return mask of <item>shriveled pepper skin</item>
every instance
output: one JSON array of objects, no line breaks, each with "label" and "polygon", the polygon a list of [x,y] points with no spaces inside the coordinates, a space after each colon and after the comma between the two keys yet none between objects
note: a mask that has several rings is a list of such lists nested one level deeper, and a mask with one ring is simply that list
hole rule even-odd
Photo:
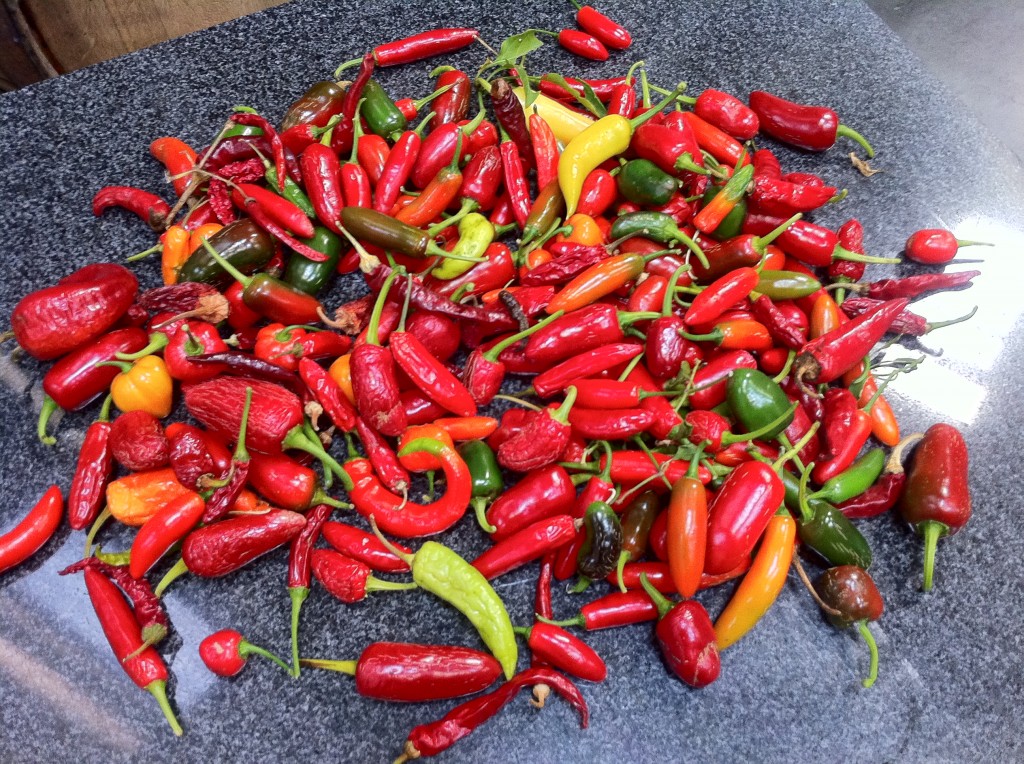
[{"label": "shriveled pepper skin", "polygon": [[182,556],[190,572],[203,577],[217,577],[229,574],[270,551],[288,542],[302,531],[306,521],[302,515],[288,510],[272,510],[266,514],[241,516],[222,520],[194,531],[185,540],[182,547]]}]

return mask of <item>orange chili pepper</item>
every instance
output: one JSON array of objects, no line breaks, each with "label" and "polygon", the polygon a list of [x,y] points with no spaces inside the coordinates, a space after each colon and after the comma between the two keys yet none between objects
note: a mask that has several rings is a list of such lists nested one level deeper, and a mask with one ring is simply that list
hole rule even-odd
[{"label": "orange chili pepper", "polygon": [[328,369],[328,373],[339,386],[351,404],[355,405],[355,399],[352,386],[350,362],[351,360],[351,354],[346,354],[337,358]]},{"label": "orange chili pepper", "polygon": [[839,308],[832,297],[827,293],[821,295],[815,300],[809,322],[809,339],[816,339],[835,329],[840,325]]},{"label": "orange chili pepper", "polygon": [[692,334],[681,332],[680,336],[693,341],[710,341],[716,343],[722,350],[737,350],[760,351],[768,350],[774,346],[774,340],[766,327],[755,319],[742,318],[721,321],[715,325],[713,330],[706,334]]},{"label": "orange chili pepper", "polygon": [[[425,439],[440,442],[449,447],[454,448],[453,440],[448,432],[435,424],[426,424],[408,427],[399,439],[399,454],[403,451],[408,444],[417,439]],[[409,471],[418,472],[440,469],[443,465],[438,456],[428,451],[411,451],[398,457],[401,463]]]},{"label": "orange chili pepper", "polygon": [[259,498],[257,494],[251,490],[243,488],[239,495],[231,506],[229,512],[235,514],[265,514],[271,510],[271,505]]},{"label": "orange chili pepper", "polygon": [[568,218],[564,225],[571,227],[573,231],[563,239],[569,242],[590,246],[602,245],[605,241],[604,235],[593,217],[580,213],[576,213]]},{"label": "orange chili pepper", "polygon": [[765,249],[765,255],[762,261],[761,266],[762,270],[781,270],[785,267],[786,256],[783,250],[776,245],[770,244]]},{"label": "orange chili pepper", "polygon": [[446,432],[453,441],[463,441],[483,439],[492,434],[497,428],[499,423],[496,418],[485,416],[469,416],[467,417],[446,417],[435,420],[433,424]]},{"label": "orange chili pepper", "polygon": [[551,252],[543,248],[539,248],[529,252],[526,258],[525,264],[527,269],[531,270],[551,261],[554,258]]},{"label": "orange chili pepper", "polygon": [[203,239],[211,237],[224,227],[218,223],[208,223],[200,226],[191,233],[188,245],[189,252],[190,254],[202,246]]},{"label": "orange chili pepper", "polygon": [[568,313],[590,304],[624,286],[642,273],[645,262],[645,257],[637,253],[625,253],[605,259],[589,267],[573,279],[558,292],[545,308],[548,315],[561,311]]},{"label": "orange chili pepper", "polygon": [[[879,395],[870,409],[865,409],[871,418],[871,433],[883,444],[892,447],[900,442],[900,428],[892,409],[883,395]],[[877,382],[872,374],[869,374],[864,383],[857,404],[865,408],[877,391]]]},{"label": "orange chili pepper", "polygon": [[687,475],[677,480],[673,486],[668,509],[667,541],[666,548],[671,575],[677,590],[684,598],[691,598],[700,587],[705,557],[708,518],[705,488],[698,477],[699,452],[689,466]]},{"label": "orange chili pepper", "polygon": [[196,164],[197,154],[191,147],[176,137],[160,137],[151,142],[150,149],[151,155],[164,165],[169,175],[173,177],[173,184],[176,194],[180,197],[184,192],[192,178],[191,171]]},{"label": "orange chili pepper", "polygon": [[169,285],[177,283],[177,270],[189,257],[192,251],[189,246],[190,238],[190,232],[178,225],[173,225],[160,237],[163,245],[161,260],[161,272],[164,285]]},{"label": "orange chili pepper", "polygon": [[785,584],[795,549],[796,523],[789,514],[777,514],[771,518],[764,534],[760,547],[748,572],[736,589],[732,597],[714,624],[715,635],[719,650],[723,650],[736,642],[756,625],[777,598]]},{"label": "orange chili pepper", "polygon": [[108,483],[106,491],[107,507],[115,518],[126,525],[141,526],[172,500],[192,492],[177,481],[173,468],[154,470],[135,473]]},{"label": "orange chili pepper", "polygon": [[423,226],[432,221],[440,215],[456,197],[461,189],[463,177],[461,172],[456,168],[447,167],[441,170],[435,177],[412,202],[399,210],[395,217],[400,221],[418,228]]}]

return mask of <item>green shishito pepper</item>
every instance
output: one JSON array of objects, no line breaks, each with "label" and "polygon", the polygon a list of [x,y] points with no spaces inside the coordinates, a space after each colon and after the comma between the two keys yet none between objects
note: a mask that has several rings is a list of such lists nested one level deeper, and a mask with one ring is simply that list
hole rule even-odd
[{"label": "green shishito pepper", "polygon": [[[709,236],[719,241],[724,241],[739,236],[742,232],[742,225],[747,213],[747,204],[745,198],[741,198],[713,231],[709,232]],[[702,198],[702,205],[705,206],[718,194],[723,186],[710,183]]]},{"label": "green shishito pepper", "polygon": [[497,497],[504,489],[503,476],[494,451],[482,439],[465,442],[458,450],[470,472],[472,484],[472,503],[479,525],[488,533],[494,532],[495,526],[488,522],[485,514],[487,503]]},{"label": "green shishito pepper", "polygon": [[801,479],[787,470],[783,470],[781,474],[785,490],[785,504],[797,519],[798,532],[801,542],[821,556],[831,565],[854,565],[866,569],[870,566],[873,558],[870,547],[865,537],[841,511],[826,501],[805,496],[801,503]]},{"label": "green shishito pepper", "polygon": [[[254,273],[264,266],[273,256],[275,250],[273,238],[250,219],[245,217],[219,230],[208,239],[211,248],[226,261],[245,274]],[[182,282],[201,282],[225,288],[233,279],[204,247],[198,247],[178,270],[178,280]]]},{"label": "green shishito pepper", "polygon": [[395,133],[400,133],[405,130],[408,124],[408,120],[376,80],[370,79],[365,84],[362,93],[363,102],[360,113],[373,133],[383,138],[393,138]]},{"label": "green shishito pepper", "polygon": [[488,218],[478,213],[468,213],[458,225],[459,239],[449,256],[431,271],[432,275],[438,279],[449,280],[458,277],[475,265],[475,261],[482,257],[495,238],[495,228]]},{"label": "green shishito pepper", "polygon": [[426,541],[413,555],[400,550],[381,535],[371,516],[371,524],[375,533],[383,544],[410,566],[414,582],[422,589],[431,593],[450,604],[465,615],[477,630],[485,644],[499,662],[507,679],[511,679],[515,672],[518,659],[518,648],[515,633],[505,605],[488,581],[480,572],[450,548],[433,541]]},{"label": "green shishito pepper", "polygon": [[286,282],[307,294],[315,296],[326,286],[335,273],[341,250],[341,238],[325,227],[317,226],[313,237],[299,240],[313,249],[327,255],[327,260],[320,262],[314,261],[297,252],[292,252],[289,256],[288,264],[283,278]]},{"label": "green shishito pepper", "polygon": [[765,270],[760,273],[755,291],[766,295],[773,300],[784,300],[797,299],[813,294],[823,287],[821,283],[811,275],[793,271],[777,271]]},{"label": "green shishito pepper", "polygon": [[635,236],[641,236],[662,243],[678,242],[687,247],[705,268],[711,268],[702,249],[692,238],[680,230],[675,220],[667,214],[653,211],[642,211],[620,215],[612,225],[609,236],[612,241]]},{"label": "green shishito pepper", "polygon": [[[774,421],[779,421],[776,426],[760,434],[764,438],[771,438],[784,431],[793,420],[793,407],[785,393],[773,379],[759,370],[747,369],[735,369],[730,377],[727,386],[727,399],[732,412],[747,431],[760,431]],[[790,416],[784,416],[788,410]]]},{"label": "green shishito pepper", "polygon": [[858,459],[844,471],[824,483],[819,490],[811,494],[808,498],[822,500],[834,504],[838,504],[859,495],[872,486],[881,474],[885,464],[886,456],[882,448],[876,448],[869,451]]},{"label": "green shishito pepper", "polygon": [[680,185],[677,179],[662,170],[652,162],[646,159],[633,159],[622,165],[616,179],[619,192],[628,200],[642,206],[661,206],[668,203]]}]

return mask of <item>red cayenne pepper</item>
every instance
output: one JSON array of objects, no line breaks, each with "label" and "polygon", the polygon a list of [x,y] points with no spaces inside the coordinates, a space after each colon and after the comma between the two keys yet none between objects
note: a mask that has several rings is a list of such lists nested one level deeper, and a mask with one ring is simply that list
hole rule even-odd
[{"label": "red cayenne pepper", "polygon": [[113,473],[113,461],[109,441],[110,430],[109,413],[110,398],[104,404],[97,421],[93,422],[86,431],[79,454],[76,468],[69,491],[67,504],[69,525],[74,530],[82,530],[88,527],[97,517],[105,501],[105,489]]},{"label": "red cayenne pepper", "polygon": [[112,207],[119,207],[130,211],[149,224],[154,231],[162,231],[166,225],[167,217],[171,211],[170,205],[161,198],[156,195],[137,188],[126,186],[106,186],[98,191],[94,196],[92,202],[92,211],[95,216],[99,216]]},{"label": "red cayenne pepper", "polygon": [[385,435],[398,437],[406,427],[405,413],[400,401],[394,357],[390,349],[384,347],[379,343],[378,330],[381,316],[390,286],[399,275],[399,271],[392,271],[383,284],[367,328],[367,341],[354,349],[351,355],[352,380],[357,410],[372,428]]},{"label": "red cayenne pepper", "polygon": [[313,553],[313,547],[321,534],[321,530],[335,508],[327,504],[317,504],[307,512],[305,525],[300,532],[291,542],[289,550],[288,573],[288,589],[291,602],[291,629],[292,663],[291,672],[294,677],[300,676],[298,634],[301,608],[309,594],[311,579],[311,557]]},{"label": "red cayenne pepper", "polygon": [[401,764],[417,758],[434,756],[446,750],[459,740],[468,735],[508,704],[523,687],[544,684],[548,686],[568,701],[580,713],[581,727],[586,728],[589,722],[589,709],[577,687],[561,674],[547,668],[532,668],[518,674],[493,692],[466,702],[448,712],[443,718],[435,722],[417,726],[410,733],[405,745],[403,753],[394,764]]},{"label": "red cayenne pepper", "polygon": [[572,539],[576,532],[573,518],[568,515],[559,515],[554,517],[540,520],[506,537],[492,546],[472,561],[472,565],[489,580],[515,569],[560,547]]},{"label": "red cayenne pepper", "polygon": [[607,666],[601,657],[588,645],[561,627],[545,622],[538,622],[532,626],[516,631],[526,638],[533,657],[559,670],[581,679],[594,682],[604,681],[607,677]]},{"label": "red cayenne pepper", "polygon": [[356,690],[361,696],[396,702],[425,702],[449,699],[479,692],[490,686],[501,673],[501,666],[491,655],[465,647],[384,642],[376,642],[366,647],[357,661],[306,659],[301,664],[314,668],[327,669],[354,676]]},{"label": "red cayenne pepper", "polygon": [[562,29],[557,36],[559,44],[571,53],[593,61],[606,61],[609,57],[609,52],[603,43],[595,37],[582,31],[571,29]]},{"label": "red cayenne pepper", "polygon": [[0,573],[7,571],[28,559],[51,538],[59,526],[64,513],[64,502],[60,489],[56,486],[51,486],[22,520],[11,530],[0,536]]},{"label": "red cayenne pepper", "polygon": [[[182,547],[182,562],[171,569],[173,574],[182,568],[204,578],[221,577],[237,570],[257,558],[288,542],[299,534],[306,523],[306,519],[300,514],[286,510],[273,509],[264,514],[231,517],[193,531],[185,540]],[[166,576],[161,585],[165,588],[169,581]]]},{"label": "red cayenne pepper", "polygon": [[206,505],[202,498],[196,493],[190,491],[173,499],[158,510],[156,514],[144,523],[137,533],[132,545],[128,571],[133,578],[140,579],[158,562],[169,549],[197,525],[202,517]]},{"label": "red cayenne pepper", "polygon": [[571,0],[577,9],[576,22],[581,28],[595,37],[608,47],[617,50],[624,50],[631,45],[632,37],[626,29],[590,5],[581,6],[576,0]]},{"label": "red cayenne pepper", "polygon": [[373,58],[378,66],[386,67],[414,62],[427,58],[459,50],[471,44],[479,35],[478,30],[470,28],[440,28],[421,33],[395,41],[376,46],[372,51]]},{"label": "red cayenne pepper", "polygon": [[[323,538],[336,550],[347,556],[365,564],[375,571],[391,573],[404,573],[410,570],[408,563],[382,544],[378,538],[373,534],[340,522],[327,522],[322,529]],[[403,553],[412,554],[412,550],[398,543],[389,542]]]},{"label": "red cayenne pepper", "polygon": [[838,114],[826,107],[799,104],[762,91],[752,91],[749,100],[751,109],[758,115],[762,132],[784,143],[810,151],[823,151],[831,148],[839,137],[849,137],[863,147],[869,159],[874,156],[874,150],[864,137],[839,121]]},{"label": "red cayenne pepper", "polygon": [[858,401],[851,392],[844,388],[831,388],[824,394],[822,427],[824,446],[817,459],[812,475],[815,482],[822,484],[839,474],[852,464],[871,433],[871,419],[869,414],[858,407]]},{"label": "red cayenne pepper", "polygon": [[[406,495],[409,485],[409,474],[399,461],[397,456],[383,437],[370,427],[366,423],[361,417],[356,419],[356,429],[368,458],[373,466],[374,470],[389,491]],[[350,457],[355,456],[354,452],[350,452]]]},{"label": "red cayenne pepper", "polygon": [[165,663],[153,647],[145,647],[136,615],[119,590],[104,574],[91,568],[85,568],[84,575],[91,602],[107,639],[118,663],[134,683],[151,694],[157,701],[175,735],[180,736],[183,732],[171,708],[166,695],[166,682],[168,675]]},{"label": "red cayenne pepper", "polygon": [[902,439],[889,455],[882,474],[874,485],[860,495],[844,501],[836,506],[850,519],[859,519],[878,516],[895,506],[900,499],[906,482],[906,476],[901,461],[903,450],[924,437],[920,434],[915,434]]},{"label": "red cayenne pepper", "polygon": [[862,285],[866,290],[866,296],[880,300],[888,300],[898,298],[904,298],[913,299],[931,291],[955,289],[969,284],[981,272],[976,270],[969,270],[960,272],[919,274],[897,279],[886,279]]},{"label": "red cayenne pepper", "polygon": [[504,135],[499,147],[502,161],[504,180],[508,196],[515,219],[521,229],[525,226],[531,207],[531,203],[524,165],[519,150],[514,142]]},{"label": "red cayenne pepper", "polygon": [[536,178],[538,188],[544,188],[549,182],[557,177],[557,169],[559,154],[558,144],[553,132],[545,119],[536,113],[530,115],[529,131],[534,158],[536,165]]},{"label": "red cayenne pepper", "polygon": [[532,524],[562,514],[570,513],[576,500],[575,486],[565,469],[557,465],[549,465],[540,469],[530,471],[518,482],[495,499],[487,511],[487,519],[495,528],[491,537],[496,541],[502,541]]},{"label": "red cayenne pepper", "polygon": [[614,591],[583,606],[576,616],[567,620],[552,622],[559,626],[576,626],[591,631],[625,626],[658,619],[658,608],[646,591],[639,589],[625,592]]}]

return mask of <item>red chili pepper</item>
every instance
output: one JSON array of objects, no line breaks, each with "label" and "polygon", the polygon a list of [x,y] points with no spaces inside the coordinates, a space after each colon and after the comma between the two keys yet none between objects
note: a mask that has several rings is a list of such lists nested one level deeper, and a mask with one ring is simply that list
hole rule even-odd
[{"label": "red chili pepper", "polygon": [[807,326],[802,326],[785,313],[766,295],[760,294],[751,304],[755,316],[767,329],[774,341],[783,347],[795,350],[801,349],[807,340]]},{"label": "red chili pepper", "polygon": [[748,164],[751,159],[745,153],[742,144],[730,135],[691,112],[679,112],[679,119],[689,125],[700,148],[707,151],[718,161],[731,167],[737,166],[742,159],[744,164]]},{"label": "red chili pepper", "polygon": [[[864,233],[862,224],[856,219],[850,219],[839,228],[838,233],[839,244],[846,250],[860,254],[864,254],[864,246],[863,239]],[[835,281],[858,281],[863,277],[866,267],[865,263],[840,259],[836,259],[829,265],[828,272],[829,277]]]},{"label": "red chili pepper", "polygon": [[749,99],[750,107],[758,116],[762,132],[784,143],[810,151],[824,151],[833,146],[838,137],[849,137],[863,147],[869,159],[874,156],[874,150],[863,136],[840,122],[837,114],[829,108],[799,104],[762,91],[752,91]]},{"label": "red chili pepper", "polygon": [[604,44],[594,36],[578,30],[564,29],[558,33],[557,38],[560,45],[571,53],[593,61],[606,61],[610,54]]},{"label": "red chili pepper", "polygon": [[615,591],[594,600],[582,607],[578,615],[573,618],[554,624],[562,626],[576,626],[592,631],[631,625],[648,621],[658,620],[658,609],[647,592],[641,589],[624,592]]},{"label": "red chili pepper", "polygon": [[[237,206],[251,209],[252,204],[258,205],[262,211],[280,227],[297,236],[309,238],[315,233],[314,225],[301,209],[287,199],[261,186],[249,183],[238,183],[232,193],[232,199]],[[336,168],[337,158],[327,149]],[[304,174],[309,189],[310,176]]]},{"label": "red chili pepper", "polygon": [[107,414],[109,408],[105,407],[98,420],[90,425],[86,432],[79,454],[76,468],[68,496],[68,519],[70,527],[74,530],[81,530],[89,526],[99,513],[104,503],[106,486],[113,473],[113,461],[109,441],[111,427]]},{"label": "red chili pepper", "polygon": [[151,569],[172,546],[183,538],[200,520],[205,508],[205,501],[197,494],[190,491],[173,499],[166,504],[140,528],[132,544],[129,571],[132,577],[140,579]]},{"label": "red chili pepper", "polygon": [[245,640],[242,634],[235,630],[225,629],[206,636],[199,645],[199,656],[209,670],[219,676],[230,677],[237,675],[245,666],[249,657],[253,655],[260,655],[273,661],[290,673],[292,669],[274,654]]},{"label": "red chili pepper", "polygon": [[575,389],[570,387],[564,402],[556,409],[545,409],[539,412],[533,412],[521,429],[497,448],[498,463],[507,469],[519,472],[526,472],[540,468],[558,460],[569,442],[571,428],[567,421],[568,413],[575,399]]},{"label": "red chili pepper", "polygon": [[394,357],[390,349],[380,346],[378,328],[389,286],[398,273],[392,272],[383,285],[367,329],[367,341],[354,349],[351,356],[352,381],[357,410],[372,428],[384,435],[397,436],[405,429],[406,423],[403,408],[400,401]]},{"label": "red chili pepper", "polygon": [[370,183],[376,187],[379,183],[390,158],[391,148],[385,138],[372,134],[361,135],[358,145],[354,145],[356,150],[359,164],[364,170]]},{"label": "red chili pepper", "polygon": [[558,145],[553,132],[545,119],[535,112],[529,118],[529,132],[536,168],[536,179],[538,188],[544,188],[552,180],[557,178],[557,168],[559,156]]},{"label": "red chili pepper", "polygon": [[156,699],[173,731],[178,736],[182,735],[182,730],[169,704],[166,693],[167,670],[163,660],[153,647],[146,647],[141,634],[141,629],[135,614],[118,589],[104,574],[88,566],[84,572],[85,580],[90,599],[105,635],[119,665],[137,686],[149,692]]},{"label": "red chili pepper", "polygon": [[521,229],[525,226],[531,207],[530,196],[523,163],[518,149],[515,143],[509,140],[503,140],[499,146],[502,162],[505,186],[515,219]]},{"label": "red chili pepper", "polygon": [[292,539],[289,550],[288,575],[288,587],[291,603],[292,675],[298,677],[300,673],[298,638],[298,630],[301,608],[309,593],[311,578],[313,547],[321,534],[321,530],[335,508],[328,504],[317,504],[310,509],[306,517],[306,523],[299,535]]},{"label": "red chili pepper", "polygon": [[[523,166],[527,169],[535,166],[534,152],[523,109],[519,101],[508,82],[505,78],[497,78],[491,85],[492,108],[499,125],[513,142],[517,150]],[[562,35],[559,35],[559,42],[562,42]]]},{"label": "red chili pepper", "polygon": [[431,72],[431,76],[438,76],[435,85],[435,90],[449,89],[438,94],[430,104],[430,110],[435,114],[430,123],[431,129],[436,129],[445,123],[457,123],[466,117],[472,93],[472,84],[465,72],[446,66],[441,66]]},{"label": "red chili pepper", "polygon": [[94,195],[92,203],[92,211],[95,216],[99,216],[108,209],[112,207],[120,207],[135,214],[144,221],[155,231],[162,231],[167,223],[167,217],[170,213],[171,209],[167,202],[155,195],[138,188],[126,186],[107,186],[102,188]]},{"label": "red chili pepper", "polygon": [[429,350],[411,332],[399,331],[391,335],[389,345],[394,358],[398,365],[426,395],[458,416],[475,416],[477,411],[476,403],[469,391],[446,367],[443,363],[430,354]]},{"label": "red chili pepper", "polygon": [[821,207],[834,197],[837,191],[836,187],[823,185],[819,186],[804,185],[790,182],[781,178],[759,177],[755,174],[749,197],[751,203],[759,213],[787,217],[799,212],[809,212]]},{"label": "red chili pepper", "polygon": [[587,409],[627,409],[639,406],[642,400],[650,396],[641,386],[638,382],[627,380],[622,381],[607,379],[586,379],[577,381],[574,385],[577,389],[577,405]]},{"label": "red chili pepper", "polygon": [[[382,544],[376,536],[349,525],[337,522],[327,522],[321,531],[325,539],[334,549],[351,558],[358,560],[376,571],[392,573],[409,572],[409,565]],[[401,544],[393,543],[400,551],[411,554],[411,550]]]},{"label": "red chili pepper", "polygon": [[569,422],[575,434],[587,440],[621,440],[633,438],[645,432],[654,422],[655,416],[651,411],[640,408],[606,409],[587,409],[577,406],[569,412]]},{"label": "red chili pepper", "polygon": [[601,346],[578,354],[536,376],[533,381],[533,387],[537,395],[543,398],[550,397],[565,389],[577,379],[587,377],[612,368],[628,361],[643,353],[643,346],[638,343],[628,342],[621,342]]},{"label": "red chili pepper", "polygon": [[914,453],[900,504],[901,515],[925,541],[923,590],[928,591],[932,586],[935,554],[938,538],[957,533],[971,518],[972,507],[968,476],[968,450],[962,434],[951,425],[940,423],[929,427]]},{"label": "red chili pepper", "polygon": [[756,369],[757,365],[756,359],[746,350],[734,350],[721,353],[701,367],[694,376],[694,390],[689,399],[690,407],[694,409],[711,409],[725,401],[728,377],[735,369],[742,368]]},{"label": "red chili pepper", "polygon": [[577,213],[588,215],[595,218],[600,216],[611,206],[618,194],[615,178],[606,170],[598,168],[589,173],[584,181],[577,206]]},{"label": "red chili pepper", "polygon": [[894,507],[901,498],[907,477],[902,465],[901,460],[904,449],[920,440],[921,435],[912,435],[904,439],[894,448],[886,462],[883,472],[875,484],[861,494],[836,505],[850,519],[859,519],[879,516]]},{"label": "red chili pepper", "polygon": [[552,322],[539,331],[528,340],[525,347],[525,356],[539,363],[549,364],[563,360],[579,353],[610,344],[623,342],[626,338],[620,322],[620,312],[612,305],[599,303],[583,307]]},{"label": "red chili pepper", "polygon": [[684,316],[684,321],[691,326],[714,322],[727,310],[747,298],[756,287],[761,274],[756,268],[738,268],[718,279],[701,291],[694,299]]},{"label": "red chili pepper", "polygon": [[111,263],[87,265],[61,279],[56,285],[32,292],[21,299],[12,311],[10,321],[17,343],[31,356],[39,360],[52,360],[98,338],[116,324],[125,314],[134,301],[138,290],[138,282],[133,273],[123,266]]},{"label": "red chili pepper", "polygon": [[314,361],[304,357],[298,362],[298,372],[305,385],[334,425],[344,432],[349,432],[355,427],[357,412],[337,383],[324,368]]},{"label": "red chili pepper", "polygon": [[759,131],[759,120],[753,110],[737,98],[725,92],[708,88],[698,96],[693,106],[694,112],[697,116],[740,141],[751,140]]},{"label": "red chili pepper", "polygon": [[511,252],[505,244],[497,242],[490,245],[484,254],[486,262],[477,264],[463,275],[447,281],[436,280],[430,277],[424,280],[424,286],[446,299],[461,289],[465,296],[477,296],[504,286],[515,277],[515,268]]},{"label": "red chili pepper", "polygon": [[[422,141],[418,133],[406,130],[393,146],[381,170],[380,177],[375,183],[373,209],[389,214],[397,199],[401,188],[410,177],[421,151]],[[367,167],[368,173],[373,180],[373,172]],[[368,136],[362,140],[365,142]]]},{"label": "red chili pepper", "polygon": [[[341,169],[334,151],[319,142],[311,144],[302,151],[299,161],[302,172],[306,191],[319,221],[335,233],[341,235],[340,220],[341,209],[345,204],[341,182]],[[310,233],[298,235],[312,236],[312,224],[309,225]]]},{"label": "red chili pepper", "polygon": [[[677,589],[672,577],[670,567],[666,562],[658,561],[627,562],[622,566],[621,575],[621,586],[628,591],[633,590],[643,590],[642,576],[647,578],[650,584],[658,591],[664,594],[677,594]],[[619,571],[614,571],[605,579],[618,588],[620,584]]]},{"label": "red chili pepper", "polygon": [[546,622],[538,622],[522,631],[527,641],[534,658],[575,677],[594,682],[604,681],[607,676],[607,666],[601,657],[588,645],[562,628]]},{"label": "red chili pepper", "polygon": [[819,455],[811,477],[820,485],[842,472],[852,464],[871,433],[871,419],[869,414],[858,407],[857,399],[849,390],[842,388],[830,388],[824,395],[822,435],[824,441],[823,450]]},{"label": "red chili pepper", "polygon": [[490,655],[465,647],[376,642],[366,647],[357,661],[303,660],[303,665],[354,675],[357,693],[366,697],[395,702],[424,702],[458,697],[479,692],[491,685],[501,672],[500,664]]},{"label": "red chili pepper", "polygon": [[210,434],[196,427],[179,423],[173,423],[165,430],[170,442],[169,459],[177,480],[184,486],[194,490],[198,488],[198,479],[204,475],[213,475],[216,479],[225,476],[230,468],[231,455],[227,448],[221,441]]},{"label": "red chili pepper", "polygon": [[452,162],[457,150],[460,162],[468,152],[468,148],[463,128],[456,124],[448,123],[429,133],[427,137],[422,143],[415,166],[409,177],[416,188],[425,188],[441,169]]},{"label": "red chili pepper", "polygon": [[699,458],[700,450],[691,462],[686,476],[674,482],[668,510],[667,529],[667,554],[672,580],[677,591],[685,598],[692,598],[699,588],[701,575],[704,571],[709,530],[709,517],[704,486],[698,476]]},{"label": "red chili pepper", "polygon": [[630,33],[623,27],[602,13],[591,6],[587,5],[581,7],[578,3],[574,3],[577,7],[576,21],[579,26],[601,41],[607,47],[617,50],[627,49],[631,44],[632,40]]},{"label": "red chili pepper", "polygon": [[495,528],[491,535],[495,541],[502,541],[530,525],[570,512],[576,500],[575,487],[567,472],[559,465],[549,465],[529,472],[520,481],[500,495],[487,510],[487,519]]},{"label": "red chili pepper", "polygon": [[197,156],[195,151],[189,146],[179,139],[174,137],[161,137],[152,141],[149,147],[151,155],[164,165],[171,178],[176,194],[180,197],[188,187],[192,177],[189,173],[196,164]]},{"label": "red chili pepper", "polygon": [[904,298],[882,302],[873,309],[806,344],[794,363],[793,371],[795,378],[803,384],[824,384],[835,380],[863,359],[906,307],[909,301]]},{"label": "red chili pepper", "polygon": [[439,28],[376,46],[372,51],[372,56],[377,65],[386,67],[409,63],[446,53],[454,52],[471,44],[479,35],[478,30],[469,28]]},{"label": "red chili pepper", "polygon": [[567,515],[557,515],[552,517],[541,519],[503,538],[473,560],[472,565],[489,580],[515,569],[560,547],[575,536],[576,530],[573,517]]},{"label": "red chili pepper", "polygon": [[866,284],[866,295],[874,299],[887,300],[904,297],[909,299],[913,299],[930,291],[954,289],[966,285],[970,285],[971,280],[981,274],[978,270],[960,271],[962,272],[918,274],[897,279],[886,279]]},{"label": "red chili pepper", "polygon": [[674,604],[670,602],[648,584],[645,589],[656,605],[659,615],[659,621],[655,632],[664,659],[674,674],[689,685],[697,688],[706,686],[718,678],[721,666],[714,628],[705,608],[695,600],[687,600]]},{"label": "red chili pepper", "polygon": [[589,721],[589,711],[585,701],[579,691],[572,682],[562,675],[546,668],[532,668],[518,674],[493,692],[470,700],[451,710],[441,719],[435,722],[417,726],[411,731],[405,744],[403,755],[396,760],[396,764],[404,764],[411,759],[434,756],[450,747],[492,717],[513,699],[520,689],[525,686],[546,685],[560,694],[580,713],[581,727],[586,728]]},{"label": "red chili pepper", "polygon": [[957,239],[953,233],[944,229],[924,229],[915,232],[908,238],[904,250],[907,257],[916,262],[928,264],[946,264],[954,259],[960,247],[975,245],[992,246],[986,243]]},{"label": "red chili pepper", "polygon": [[0,536],[0,574],[20,564],[29,558],[51,538],[59,526],[64,513],[64,502],[60,489],[56,486],[51,486],[22,520],[11,530]]},{"label": "red chili pepper", "polygon": [[284,455],[267,455],[251,453],[249,472],[247,478],[251,486],[266,500],[276,506],[298,512],[304,512],[313,505],[326,504],[339,507],[339,503],[327,496],[320,487],[317,475],[311,468],[304,466]]},{"label": "red chili pepper", "polygon": [[698,362],[703,360],[703,353],[695,343],[681,336],[680,331],[685,331],[685,322],[679,316],[663,316],[652,321],[647,330],[647,337],[645,347],[645,363],[650,374],[657,379],[666,380],[675,377],[679,372],[684,362],[692,367]]},{"label": "red chili pepper", "polygon": [[115,461],[131,472],[138,472],[160,468],[166,466],[169,460],[169,442],[162,426],[157,418],[147,411],[137,410],[123,413],[114,420],[109,433],[109,450]]},{"label": "red chili pepper", "polygon": [[364,564],[332,550],[317,549],[312,552],[312,568],[317,579],[332,596],[347,604],[352,604],[363,600],[368,593],[389,590],[404,590],[416,587],[413,583],[402,584],[379,579],[372,575],[370,568]]},{"label": "red chili pepper", "polygon": [[[409,474],[394,452],[383,437],[367,425],[360,417],[356,419],[356,429],[367,455],[377,475],[389,491],[402,494],[407,492],[409,484]],[[441,464],[435,464],[430,468],[438,468]],[[410,463],[410,467],[419,466]]]},{"label": "red chili pepper", "polygon": [[[661,472],[671,485],[687,475],[690,463],[681,459],[676,459],[666,454],[655,452],[649,454],[642,451],[614,451],[611,457],[610,477],[613,482],[624,484],[635,484],[655,476]],[[710,474],[702,465],[698,472],[699,481],[705,485],[711,478]],[[653,480],[650,484],[652,490],[664,490],[664,482]],[[607,462],[607,456],[602,456],[599,464],[603,470]]]},{"label": "red chili pepper", "polygon": [[772,466],[759,461],[748,461],[738,466],[729,474],[708,510],[707,546],[703,571],[713,574],[720,574],[732,570],[749,557],[754,547],[774,514],[783,503],[784,485]]},{"label": "red chili pepper", "polygon": [[273,509],[265,514],[231,517],[195,530],[186,537],[182,546],[182,558],[187,569],[194,574],[207,578],[223,576],[235,571],[257,558],[288,542],[300,533],[306,522],[302,515],[288,510]]}]

